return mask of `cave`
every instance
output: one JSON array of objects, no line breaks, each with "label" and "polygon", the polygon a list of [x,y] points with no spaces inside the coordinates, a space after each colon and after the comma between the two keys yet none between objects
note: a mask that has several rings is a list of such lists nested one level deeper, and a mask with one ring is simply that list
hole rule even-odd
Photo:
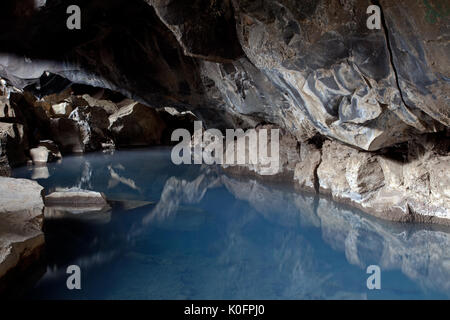
[{"label": "cave", "polygon": [[[0,11],[0,296],[16,299],[170,299],[248,299],[448,299],[450,295],[450,92],[449,8],[447,1],[370,0],[126,0],[1,0]],[[383,272],[383,289],[366,286],[367,271],[375,265]],[[65,287],[70,266],[80,269],[82,289]],[[370,28],[368,19],[380,22]]]}]

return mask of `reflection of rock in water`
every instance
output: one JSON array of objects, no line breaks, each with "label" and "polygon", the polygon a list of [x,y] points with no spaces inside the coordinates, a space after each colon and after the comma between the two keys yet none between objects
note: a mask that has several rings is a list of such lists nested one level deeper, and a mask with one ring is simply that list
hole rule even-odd
[{"label": "reflection of rock in water", "polygon": [[[108,189],[113,188],[119,184],[120,183],[121,183],[129,187],[134,190],[140,191],[140,188],[136,186],[136,184],[134,180],[120,176],[113,168],[112,166],[108,166],[108,169],[111,177],[108,183]],[[123,168],[122,170],[126,169],[122,167]]]},{"label": "reflection of rock in water", "polygon": [[92,189],[92,179],[93,171],[92,166],[89,161],[86,161],[83,165],[82,174],[80,178],[79,183],[77,187],[81,189]]},{"label": "reflection of rock in water", "polygon": [[385,227],[383,222],[379,222],[353,213],[349,210],[338,208],[336,203],[324,199],[320,199],[317,213],[321,219],[322,231],[325,241],[335,248],[344,251],[349,262],[364,268],[371,263],[379,264],[382,269],[387,270],[397,269],[426,288],[448,292],[450,288],[450,236],[448,232],[422,229],[409,225],[398,225],[396,230],[391,227]]},{"label": "reflection of rock in water", "polygon": [[48,179],[50,176],[50,174],[47,166],[43,165],[45,166],[35,166],[34,165],[32,174],[31,179],[35,180],[42,179]]},{"label": "reflection of rock in water", "polygon": [[[377,263],[383,270],[398,270],[424,288],[444,293],[450,291],[450,235],[444,231],[428,230],[414,226],[381,221],[355,212],[327,199],[298,193],[288,188],[282,189],[250,179],[230,177],[211,167],[202,167],[196,175],[183,172],[166,179],[161,185],[159,202],[155,204],[143,201],[122,202],[113,200],[112,220],[100,225],[84,220],[75,221],[64,217],[47,221],[47,228],[61,234],[53,236],[59,243],[50,243],[49,249],[57,260],[51,261],[46,280],[60,281],[65,275],[61,268],[73,263],[83,265],[83,270],[100,266],[108,270],[110,263],[125,260],[115,291],[107,298],[203,298],[208,297],[241,299],[257,297],[295,299],[346,298],[367,299],[365,266]],[[148,178],[137,178],[140,172],[127,172],[127,180],[133,178],[145,193],[146,184],[140,183]],[[215,208],[214,195],[221,198],[230,196],[230,203],[222,202]],[[109,178],[102,182],[107,186]],[[120,219],[114,218],[117,212]]]},{"label": "reflection of rock in water", "polygon": [[209,172],[209,174],[205,174],[199,175],[194,181],[188,181],[174,177],[168,179],[161,194],[160,200],[153,210],[143,219],[143,223],[146,224],[156,220],[163,221],[172,216],[179,208],[181,203],[190,204],[196,204],[200,202],[209,189],[221,185],[215,172]]},{"label": "reflection of rock in water", "polygon": [[[210,188],[224,186],[238,199],[248,202],[256,214],[260,214],[267,220],[283,227],[321,227],[323,239],[335,250],[345,252],[348,262],[364,270],[369,264],[377,264],[384,270],[399,270],[424,288],[445,292],[450,291],[450,234],[445,231],[429,230],[412,225],[387,223],[352,211],[328,199],[300,194],[293,191],[278,190],[272,186],[268,186],[254,180],[239,180],[210,172],[201,175],[191,182],[173,177],[166,181],[160,202],[144,220],[147,223],[155,219],[163,220],[174,216],[180,205],[199,203]],[[291,277],[292,286],[284,289],[287,296],[306,298],[307,293],[316,292],[317,296],[309,298],[327,297],[331,295],[323,295],[328,280],[333,278],[333,271],[321,274],[314,264],[318,262],[314,250],[309,242],[294,233],[276,234],[270,250],[274,250],[274,260],[279,262],[278,268]],[[227,230],[228,241],[227,252],[222,252],[222,259],[234,259],[231,257],[245,257],[245,251],[250,250],[243,230],[247,220],[253,218],[243,212],[239,221],[232,220],[227,227],[233,230]],[[233,267],[226,271],[232,273],[233,268],[245,268],[246,263],[235,258]],[[336,297],[352,297],[356,294],[360,298],[359,293],[335,292]]]}]

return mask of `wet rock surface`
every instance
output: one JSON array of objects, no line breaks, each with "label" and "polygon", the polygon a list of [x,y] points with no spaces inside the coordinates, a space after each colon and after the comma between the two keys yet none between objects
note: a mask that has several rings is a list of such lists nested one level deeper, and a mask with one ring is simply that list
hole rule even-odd
[{"label": "wet rock surface", "polygon": [[8,281],[12,281],[11,274],[19,270],[25,271],[39,260],[44,243],[44,235],[42,231],[43,215],[43,210],[44,206],[41,194],[43,188],[37,183],[29,180],[0,177],[0,283],[0,295],[12,288]]},{"label": "wet rock surface", "polygon": [[64,189],[53,192],[45,197],[45,204],[47,207],[56,206],[60,206],[83,207],[102,207],[107,206],[107,202],[104,194],[97,192],[82,189],[78,188],[72,188],[68,189]]}]

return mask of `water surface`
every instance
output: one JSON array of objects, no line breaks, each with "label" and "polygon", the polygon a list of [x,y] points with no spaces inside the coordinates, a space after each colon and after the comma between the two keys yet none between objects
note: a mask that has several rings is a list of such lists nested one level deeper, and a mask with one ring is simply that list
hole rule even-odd
[{"label": "water surface", "polygon": [[[26,297],[33,299],[426,299],[450,297],[450,234],[446,228],[394,223],[378,220],[327,199],[294,192],[290,186],[274,186],[251,179],[230,177],[216,167],[191,165],[175,166],[170,162],[170,151],[166,149],[117,151],[111,154],[98,153],[66,157],[62,161],[43,168],[24,167],[14,171],[14,177],[35,178],[48,192],[67,187],[76,187],[103,192],[112,202],[112,210],[75,215],[69,213],[53,214],[45,219],[47,272]],[[82,289],[70,291],[66,286],[66,268],[74,263],[82,269]],[[368,276],[366,269],[370,264],[381,267],[381,290],[368,290],[366,283]]]}]

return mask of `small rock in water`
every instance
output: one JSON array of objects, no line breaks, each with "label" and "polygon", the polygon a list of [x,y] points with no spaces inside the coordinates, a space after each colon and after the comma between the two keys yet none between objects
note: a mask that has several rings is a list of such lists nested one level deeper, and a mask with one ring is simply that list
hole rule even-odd
[{"label": "small rock in water", "polygon": [[39,147],[31,149],[30,150],[30,155],[32,159],[34,164],[37,165],[42,164],[46,164],[48,160],[49,152],[47,148],[42,146],[39,146]]},{"label": "small rock in water", "polygon": [[61,154],[57,146],[53,141],[49,140],[42,140],[36,148],[30,149],[30,155],[34,164],[39,165],[46,164],[47,162],[51,162],[62,158]]},{"label": "small rock in water", "polygon": [[85,207],[93,206],[95,207],[108,205],[105,195],[103,193],[76,188],[64,189],[50,194],[45,197],[45,206],[55,206],[68,205],[78,207],[78,206]]},{"label": "small rock in water", "polygon": [[62,158],[62,156],[60,151],[56,143],[50,140],[42,140],[41,142],[40,140],[39,146],[45,147],[48,151],[49,152],[48,161],[50,162],[58,160]]},{"label": "small rock in water", "polygon": [[71,218],[75,215],[79,218],[93,222],[100,223],[109,223],[111,219],[110,207],[104,194],[102,193],[76,188],[69,189],[65,189],[54,192],[45,197],[45,206],[44,214],[46,219]]}]

